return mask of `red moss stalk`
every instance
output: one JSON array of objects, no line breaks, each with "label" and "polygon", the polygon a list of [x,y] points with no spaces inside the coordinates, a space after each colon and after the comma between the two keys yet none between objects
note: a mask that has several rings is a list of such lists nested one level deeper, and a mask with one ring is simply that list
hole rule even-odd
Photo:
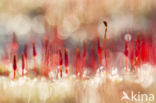
[{"label": "red moss stalk", "polygon": [[49,41],[47,37],[45,37],[44,52],[45,52],[44,56],[45,54],[45,62],[48,66],[49,62],[49,56],[48,49]]},{"label": "red moss stalk", "polygon": [[126,70],[127,72],[127,63],[128,51],[128,44],[126,39],[125,41],[125,60]]},{"label": "red moss stalk", "polygon": [[68,51],[65,47],[64,51],[65,59],[65,73],[68,74],[68,64],[69,66],[68,61]]},{"label": "red moss stalk", "polygon": [[140,36],[138,32],[137,36],[137,40],[135,42],[135,57],[136,69],[137,71],[137,66],[141,65],[140,64]]},{"label": "red moss stalk", "polygon": [[13,64],[14,76],[14,81],[15,79],[17,67],[16,59],[16,55],[14,55],[13,58]]},{"label": "red moss stalk", "polygon": [[105,63],[105,67],[107,70],[107,60],[106,47],[106,37],[108,25],[109,24],[105,21],[103,21],[104,25],[105,25],[105,29],[104,40],[104,51]]},{"label": "red moss stalk", "polygon": [[97,45],[98,57],[100,67],[102,63],[102,53],[101,55],[102,51],[100,44],[100,38],[98,36],[97,41]]},{"label": "red moss stalk", "polygon": [[24,76],[25,63],[24,53],[22,53],[22,76]]},{"label": "red moss stalk", "polygon": [[84,41],[83,46],[83,54],[82,61],[82,65],[81,70],[82,68],[82,72],[83,74],[85,63],[87,53],[86,42],[87,41]]},{"label": "red moss stalk", "polygon": [[59,49],[59,60],[60,72],[60,76],[62,79],[62,66],[63,62],[62,51],[63,50]]},{"label": "red moss stalk", "polygon": [[35,75],[37,75],[37,71],[36,62],[36,56],[37,56],[35,43],[34,42],[32,43],[33,53],[34,65],[34,69]]},{"label": "red moss stalk", "polygon": [[80,65],[81,65],[80,58],[81,58],[80,55],[80,49],[78,47],[76,50],[76,62],[75,60],[76,68],[76,75],[77,77],[79,72],[80,74],[80,78],[82,75],[80,68],[81,70]]},{"label": "red moss stalk", "polygon": [[24,49],[24,54],[26,66],[26,70],[28,70],[28,46],[29,45],[25,44]]}]

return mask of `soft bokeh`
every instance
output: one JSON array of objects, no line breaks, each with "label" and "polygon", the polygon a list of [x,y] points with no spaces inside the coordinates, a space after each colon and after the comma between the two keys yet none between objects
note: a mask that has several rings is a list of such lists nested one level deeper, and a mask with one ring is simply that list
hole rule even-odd
[{"label": "soft bokeh", "polygon": [[114,37],[120,32],[126,29],[147,29],[147,26],[153,21],[149,21],[154,12],[155,13],[156,4],[156,0],[117,0],[119,1],[113,0],[10,0],[0,0],[0,34],[3,35],[12,34],[13,31],[18,35],[45,34],[47,30],[46,25],[55,26],[57,25],[59,30],[59,37],[62,39],[66,39],[70,37],[77,41],[87,39],[93,39],[99,33],[102,37],[104,30],[104,25],[100,24],[104,20],[108,20],[110,29],[109,27],[108,33],[109,32],[108,38]]}]

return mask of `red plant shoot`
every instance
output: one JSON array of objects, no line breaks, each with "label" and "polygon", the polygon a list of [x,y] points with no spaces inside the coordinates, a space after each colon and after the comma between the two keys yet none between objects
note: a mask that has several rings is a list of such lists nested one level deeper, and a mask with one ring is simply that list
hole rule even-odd
[{"label": "red plant shoot", "polygon": [[36,47],[34,42],[32,43],[33,51],[33,55],[35,58],[37,54],[36,51]]},{"label": "red plant shoot", "polygon": [[76,50],[76,62],[75,60],[76,68],[76,75],[77,77],[79,72],[80,74],[80,78],[81,76],[81,72],[80,68],[81,70],[80,65],[81,65],[80,58],[81,58],[80,55],[80,49],[78,47]]},{"label": "red plant shoot", "polygon": [[140,36],[138,32],[137,36],[137,40],[135,42],[135,56],[136,68],[140,63]]},{"label": "red plant shoot", "polygon": [[124,40],[125,38],[125,49],[124,53],[125,55],[125,59],[126,71],[128,71],[128,67],[127,69],[128,65],[128,59],[127,59],[129,54],[128,47],[128,43],[131,39],[131,35],[128,33],[126,34]]},{"label": "red plant shoot", "polygon": [[45,50],[45,54],[48,49],[48,47],[49,41],[47,37],[45,37],[45,46],[44,44]]},{"label": "red plant shoot", "polygon": [[24,49],[24,54],[26,65],[26,71],[28,68],[28,46],[29,45],[25,44]]},{"label": "red plant shoot", "polygon": [[128,51],[128,47],[127,40],[125,40],[125,60],[126,70],[127,72],[127,63]]},{"label": "red plant shoot", "polygon": [[25,63],[24,53],[22,53],[22,76],[24,76]]},{"label": "red plant shoot", "polygon": [[83,72],[85,64],[86,56],[87,54],[86,41],[84,41],[83,46],[83,51],[82,64],[82,68],[81,66],[82,72]]},{"label": "red plant shoot", "polygon": [[28,57],[28,45],[26,43],[24,46],[24,55],[27,60]]},{"label": "red plant shoot", "polygon": [[14,81],[15,79],[17,67],[16,59],[16,55],[14,55],[13,58],[13,64],[14,76]]},{"label": "red plant shoot", "polygon": [[98,57],[100,67],[102,63],[102,53],[101,55],[102,51],[100,44],[100,38],[98,36],[97,41],[97,45]]},{"label": "red plant shoot", "polygon": [[135,69],[134,68],[134,46],[132,45],[134,45],[132,41],[129,45],[130,51],[129,49],[130,58],[131,70]]},{"label": "red plant shoot", "polygon": [[90,67],[92,68],[92,72],[95,73],[96,73],[97,69],[97,64],[96,57],[96,53],[95,46],[93,44],[91,47],[90,61]]},{"label": "red plant shoot", "polygon": [[45,37],[45,42],[44,46],[45,52],[45,57],[49,56],[48,55],[48,49],[49,41],[47,37]]},{"label": "red plant shoot", "polygon": [[48,68],[49,60],[49,53],[48,49],[49,43],[48,37],[45,37],[44,42],[45,42],[44,47],[44,53],[45,51],[44,57],[44,61],[46,65],[46,68]]},{"label": "red plant shoot", "polygon": [[63,50],[59,49],[59,60],[60,72],[60,76],[62,79],[62,66],[63,62],[62,51]]},{"label": "red plant shoot", "polygon": [[36,74],[37,76],[37,72],[36,61],[36,56],[37,56],[35,43],[33,41],[32,45],[33,53],[34,65],[35,76]]},{"label": "red plant shoot", "polygon": [[109,24],[105,21],[103,21],[104,25],[105,25],[105,29],[104,40],[104,51],[105,63],[105,67],[107,70],[107,60],[106,47],[106,36],[108,25]]},{"label": "red plant shoot", "polygon": [[68,61],[68,51],[65,47],[64,52],[65,64],[65,73],[68,74],[68,64],[69,66]]},{"label": "red plant shoot", "polygon": [[145,41],[142,41],[141,46],[141,58],[142,62],[146,62],[147,58],[147,49]]}]

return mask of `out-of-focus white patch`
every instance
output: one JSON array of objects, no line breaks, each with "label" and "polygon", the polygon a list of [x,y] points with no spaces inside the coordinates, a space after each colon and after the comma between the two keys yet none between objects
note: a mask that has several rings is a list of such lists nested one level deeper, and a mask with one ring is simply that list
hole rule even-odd
[{"label": "out-of-focus white patch", "polygon": [[104,68],[105,67],[101,66],[97,69],[97,73],[98,73],[104,70]]},{"label": "out-of-focus white patch", "polygon": [[111,74],[113,75],[117,75],[118,74],[118,70],[116,66],[115,68],[112,68]]},{"label": "out-of-focus white patch", "polygon": [[36,79],[35,77],[32,81],[32,83],[34,83],[38,81],[37,77]]},{"label": "out-of-focus white patch", "polygon": [[66,16],[63,21],[63,26],[64,30],[68,32],[69,33],[71,33],[78,29],[80,25],[80,21],[79,21],[78,17],[77,17],[74,15],[69,15],[71,16]]},{"label": "out-of-focus white patch", "polygon": [[144,64],[139,68],[138,69],[138,74],[137,72],[139,83],[140,83],[142,87],[147,88],[152,85],[154,79],[153,76],[154,78],[153,73],[153,69],[155,68],[151,68],[153,67],[149,64]]},{"label": "out-of-focus white patch", "polygon": [[99,84],[103,83],[102,82],[102,79],[99,77],[95,77],[95,78],[91,80],[91,85],[95,87],[96,88],[98,88]]},{"label": "out-of-focus white patch", "polygon": [[127,33],[128,34],[125,34],[124,38],[126,41],[130,41],[132,39],[131,34]]},{"label": "out-of-focus white patch", "polygon": [[16,87],[17,83],[16,81],[10,81],[10,87]]},{"label": "out-of-focus white patch", "polygon": [[[21,76],[22,74],[22,68],[18,68],[20,69],[18,71]],[[24,68],[24,75],[27,71],[26,68]]]},{"label": "out-of-focus white patch", "polygon": [[45,31],[43,23],[43,19],[42,18],[44,17],[40,16],[35,17],[32,21],[31,28],[35,33],[40,34],[44,34]]},{"label": "out-of-focus white patch", "polygon": [[9,31],[14,32],[19,35],[24,35],[29,33],[31,29],[31,22],[29,21],[31,21],[29,17],[28,19],[28,16],[21,14],[14,16],[10,19],[8,21],[6,26]]},{"label": "out-of-focus white patch", "polygon": [[84,70],[83,75],[83,77],[86,77],[87,75],[87,70]]},{"label": "out-of-focus white patch", "polygon": [[70,33],[64,30],[63,27],[58,27],[58,35],[59,33],[58,38],[59,38],[63,40],[66,39],[71,36],[72,33]]},{"label": "out-of-focus white patch", "polygon": [[49,74],[49,78],[51,78],[51,79],[55,77],[56,77],[56,73],[52,71],[50,71]]},{"label": "out-of-focus white patch", "polygon": [[40,100],[44,100],[44,101],[50,96],[50,92],[48,83],[43,81],[42,81],[38,83],[38,88],[39,96]]},{"label": "out-of-focus white patch", "polygon": [[105,26],[103,22],[100,22],[98,26],[98,31],[100,35],[101,38],[103,38],[105,30]]},{"label": "out-of-focus white patch", "polygon": [[83,30],[79,30],[73,33],[75,34],[72,34],[72,37],[73,41],[78,42],[79,42],[83,43],[85,39],[86,41],[87,37],[87,32],[86,31],[82,29]]}]

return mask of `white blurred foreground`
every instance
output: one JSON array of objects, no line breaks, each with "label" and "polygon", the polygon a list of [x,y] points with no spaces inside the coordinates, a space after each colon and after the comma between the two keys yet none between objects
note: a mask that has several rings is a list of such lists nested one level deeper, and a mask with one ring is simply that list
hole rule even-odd
[{"label": "white blurred foreground", "polygon": [[[156,73],[155,68],[148,64],[143,64],[139,69],[137,73],[130,73],[130,72],[119,74],[117,68],[112,69],[111,73],[106,73],[105,71],[99,72],[93,77],[88,79],[82,78],[84,79],[77,79],[72,76],[65,78],[57,80],[46,80],[48,79],[42,77],[40,78],[36,78],[32,79],[28,77],[22,77],[16,80],[11,80],[8,78],[4,77],[0,77],[0,103],[108,103],[106,102],[113,103],[124,103],[129,100],[120,100],[123,95],[123,91],[127,93],[131,93],[132,91],[138,95],[145,94],[151,94],[156,95],[156,82],[155,77],[156,79]],[[152,103],[156,103],[155,100],[154,102],[150,102]],[[134,103],[137,101],[133,101]],[[145,102],[143,101],[143,103],[147,103]]]}]

